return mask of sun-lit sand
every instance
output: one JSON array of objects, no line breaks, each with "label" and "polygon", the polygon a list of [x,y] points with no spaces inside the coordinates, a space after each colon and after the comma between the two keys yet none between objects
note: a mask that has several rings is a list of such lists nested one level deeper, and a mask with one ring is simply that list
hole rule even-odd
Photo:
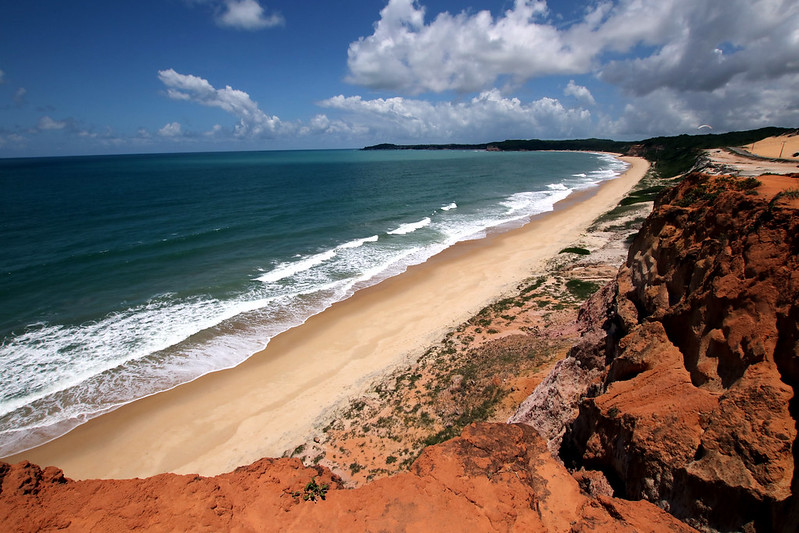
[{"label": "sun-lit sand", "polygon": [[791,135],[786,135],[771,137],[743,146],[744,149],[755,155],[763,157],[793,160],[799,161],[799,135],[795,134]]},{"label": "sun-lit sand", "polygon": [[644,176],[649,164],[641,158],[622,158],[632,165],[624,176],[574,195],[557,205],[555,211],[538,217],[525,226],[482,240],[462,243],[399,276],[362,291],[271,341],[266,349],[235,369],[210,374],[193,382],[131,404],[93,420],[51,443],[5,460],[13,463],[26,458],[43,466],[56,465],[74,479],[140,477],[164,472],[218,474],[267,456],[276,456],[306,437],[323,414],[351,396],[360,392],[372,379],[416,357],[449,330],[514,287],[564,247],[572,243],[596,217],[610,209]]}]

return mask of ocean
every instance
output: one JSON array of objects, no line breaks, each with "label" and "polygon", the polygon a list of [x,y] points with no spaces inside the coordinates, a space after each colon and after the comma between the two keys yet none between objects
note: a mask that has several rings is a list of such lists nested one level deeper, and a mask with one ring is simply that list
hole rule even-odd
[{"label": "ocean", "polygon": [[627,165],[604,154],[547,152],[417,151],[330,150],[74,157],[0,160],[0,427],[0,458],[53,439],[87,420],[139,398],[178,386],[210,372],[233,367],[265,347],[269,339],[363,289],[406,270],[460,241],[483,238],[489,233],[519,226],[575,191],[617,176]]}]

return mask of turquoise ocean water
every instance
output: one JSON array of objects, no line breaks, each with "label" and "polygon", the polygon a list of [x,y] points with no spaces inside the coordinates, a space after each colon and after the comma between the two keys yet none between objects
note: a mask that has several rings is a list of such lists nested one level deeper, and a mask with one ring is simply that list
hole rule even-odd
[{"label": "turquoise ocean water", "polygon": [[485,237],[487,230],[521,225],[533,215],[547,211],[572,191],[617,176],[626,166],[610,156],[584,153],[445,151],[370,151],[340,150],[52,158],[0,160],[0,422],[0,456],[18,452],[52,438],[97,415],[134,400],[192,380],[204,374],[236,365],[265,346],[270,338],[362,289],[422,262],[459,241]]}]

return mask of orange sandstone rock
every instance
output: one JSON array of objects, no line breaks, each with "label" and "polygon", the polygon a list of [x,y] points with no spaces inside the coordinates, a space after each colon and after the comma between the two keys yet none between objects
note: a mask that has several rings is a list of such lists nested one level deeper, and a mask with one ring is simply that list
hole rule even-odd
[{"label": "orange sandstone rock", "polygon": [[[8,531],[59,529],[75,531],[124,531],[134,529],[153,531],[195,530],[200,531],[506,531],[692,531],[689,527],[648,502],[626,501],[600,494],[591,496],[582,490],[577,480],[547,451],[543,439],[529,426],[484,423],[468,426],[460,437],[426,449],[409,471],[350,490],[340,489],[327,470],[302,467],[297,459],[265,459],[231,473],[210,478],[165,474],[146,479],[68,481],[55,469],[41,469],[28,463],[0,467],[3,476],[0,497],[0,521]],[[307,501],[294,496],[312,477],[331,486],[325,500]]]},{"label": "orange sandstone rock", "polygon": [[[762,185],[725,176],[690,175],[659,198],[629,252],[627,263],[620,270],[614,286],[592,297],[581,313],[592,318],[584,326],[583,343],[575,348],[563,365],[598,370],[582,382],[581,391],[571,393],[571,416],[564,419],[562,446],[554,442],[560,455],[571,467],[604,472],[619,497],[649,500],[701,530],[799,531],[799,475],[794,467],[799,454],[799,442],[796,440],[799,410],[796,394],[799,385],[799,214],[792,204],[781,201],[768,176],[761,176]],[[527,411],[514,416],[532,423],[548,416],[546,403],[526,405]],[[569,375],[546,378],[553,390],[566,381],[572,389],[581,389]],[[545,397],[548,392],[537,390],[533,396]]]}]

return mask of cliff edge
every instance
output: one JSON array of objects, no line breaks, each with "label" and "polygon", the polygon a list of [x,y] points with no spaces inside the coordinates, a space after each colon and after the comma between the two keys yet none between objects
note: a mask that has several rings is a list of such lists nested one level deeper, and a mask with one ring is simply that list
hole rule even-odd
[{"label": "cliff edge", "polygon": [[797,211],[798,176],[762,176],[756,179],[693,173],[659,197],[651,214],[636,237],[615,281],[594,295],[581,310],[582,341],[525,402],[510,421],[528,423],[542,430],[551,448],[571,468],[604,475],[618,497],[652,502],[690,525],[708,531],[796,531],[799,526],[797,455],[797,386],[799,382],[799,217]]}]

